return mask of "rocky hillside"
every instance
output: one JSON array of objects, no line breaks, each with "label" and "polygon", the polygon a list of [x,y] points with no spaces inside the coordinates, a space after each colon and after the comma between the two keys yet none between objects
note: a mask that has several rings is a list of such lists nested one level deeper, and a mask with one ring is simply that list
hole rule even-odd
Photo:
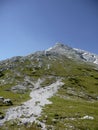
[{"label": "rocky hillside", "polygon": [[20,57],[20,56],[5,60],[0,62],[0,129],[3,130],[7,129],[14,130],[41,130],[39,129],[48,130],[94,130],[98,130],[98,89],[98,56],[94,54],[81,50],[72,48],[66,45],[58,43],[54,46],[44,51],[40,51],[29,55],[25,57]]}]

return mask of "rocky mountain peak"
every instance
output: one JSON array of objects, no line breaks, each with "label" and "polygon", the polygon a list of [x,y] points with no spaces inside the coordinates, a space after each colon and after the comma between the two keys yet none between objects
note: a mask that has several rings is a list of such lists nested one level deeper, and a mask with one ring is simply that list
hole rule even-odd
[{"label": "rocky mountain peak", "polygon": [[65,45],[59,42],[58,41],[55,45],[55,47],[64,47]]},{"label": "rocky mountain peak", "polygon": [[65,45],[61,43],[56,43],[54,46],[49,48],[50,49],[45,50],[46,52],[53,53],[57,54],[62,55],[68,54],[69,51],[72,51],[72,48],[67,45]]},{"label": "rocky mountain peak", "polygon": [[57,43],[52,47],[51,47],[45,51],[61,51],[59,50],[64,51],[68,50],[73,49],[67,45],[65,45],[61,43],[57,42],[59,43]]},{"label": "rocky mountain peak", "polygon": [[59,42],[57,43],[52,47],[44,51],[47,53],[51,54],[55,54],[56,56],[56,53],[58,57],[58,55],[62,55],[75,60],[80,60],[88,62],[92,62],[93,63],[98,64],[98,56],[89,52],[82,50],[70,47],[70,46],[62,44],[62,43]]}]

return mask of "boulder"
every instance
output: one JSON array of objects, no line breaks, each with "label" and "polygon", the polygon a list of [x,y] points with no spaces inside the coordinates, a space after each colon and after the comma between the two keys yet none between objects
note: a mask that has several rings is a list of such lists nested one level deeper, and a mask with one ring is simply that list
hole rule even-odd
[{"label": "boulder", "polygon": [[13,105],[12,101],[10,100],[12,99],[4,99],[3,103],[6,105]]}]

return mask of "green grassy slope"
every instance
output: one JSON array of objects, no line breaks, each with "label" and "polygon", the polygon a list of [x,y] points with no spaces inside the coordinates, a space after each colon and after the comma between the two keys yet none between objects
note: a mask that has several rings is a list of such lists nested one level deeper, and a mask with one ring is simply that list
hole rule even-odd
[{"label": "green grassy slope", "polygon": [[[1,72],[0,70],[0,96],[2,96],[5,98],[10,98],[13,102],[14,106],[18,105],[27,100],[31,97],[29,97],[30,90],[28,89],[24,92],[22,94],[18,92],[15,93],[11,91],[11,87],[12,87],[25,81],[24,79],[28,76],[28,77],[32,79],[32,81],[36,81],[39,77],[41,78],[45,78],[45,81],[41,84],[42,86],[43,87],[52,83],[58,78],[62,78],[62,80],[65,84],[60,89],[56,95],[50,99],[50,100],[54,103],[50,105],[46,105],[43,109],[43,112],[41,117],[38,119],[43,122],[44,121],[47,125],[47,129],[52,130],[52,128],[55,130],[98,130],[98,99],[98,70],[95,65],[86,64],[88,63],[74,61],[65,57],[61,56],[62,57],[53,57],[41,56],[39,61],[36,56],[33,60],[29,59],[22,60],[22,61],[18,60],[15,62],[10,62],[9,60],[8,66],[4,64],[0,65]],[[37,125],[32,125],[31,128],[26,128],[28,127],[21,126],[21,130],[23,129],[30,130],[34,128],[35,130],[38,129]],[[1,105],[0,108],[0,113],[4,113],[6,109],[10,107],[11,106],[7,106]],[[8,128],[10,125],[10,130],[13,129],[18,130],[18,127],[16,123],[12,127],[10,123],[8,123],[7,126]],[[83,117],[88,115],[94,118],[93,120],[87,119],[82,119]],[[39,67],[39,64],[41,64],[41,67]],[[49,64],[49,68],[47,67]]]}]

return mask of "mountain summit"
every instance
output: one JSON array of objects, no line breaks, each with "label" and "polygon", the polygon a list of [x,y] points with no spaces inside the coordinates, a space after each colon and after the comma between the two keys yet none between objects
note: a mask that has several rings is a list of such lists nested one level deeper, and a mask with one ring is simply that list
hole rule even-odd
[{"label": "mountain summit", "polygon": [[72,50],[72,48],[66,45],[60,43],[56,43],[55,46],[52,47],[46,50],[46,51],[55,52],[61,54],[66,54],[64,53],[70,50]]},{"label": "mountain summit", "polygon": [[69,58],[80,60],[88,62],[92,62],[93,63],[98,64],[98,55],[92,53],[82,50],[74,48],[72,48],[67,45],[65,45],[61,43],[56,43],[55,46],[52,47],[46,50],[47,53],[55,53],[60,55],[64,55]]}]

